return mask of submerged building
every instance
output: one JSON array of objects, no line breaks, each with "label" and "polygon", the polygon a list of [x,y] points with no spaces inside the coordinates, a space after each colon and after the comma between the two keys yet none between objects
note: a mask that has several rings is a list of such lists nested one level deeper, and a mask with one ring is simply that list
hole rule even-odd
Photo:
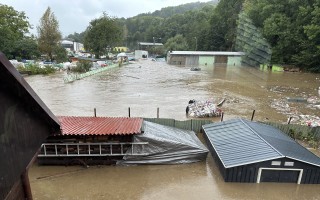
[{"label": "submerged building", "polygon": [[243,55],[246,55],[242,52],[228,52],[218,51],[214,52],[202,51],[169,51],[167,54],[167,63],[171,65],[193,66],[206,65],[222,64],[231,65],[241,65],[241,59]]},{"label": "submerged building", "polygon": [[61,124],[61,135],[54,135],[48,138],[46,143],[42,144],[41,151],[38,157],[39,164],[54,164],[58,165],[79,164],[85,165],[100,164],[119,164],[123,165],[138,164],[175,164],[190,163],[205,160],[208,150],[200,141],[196,136],[195,132],[144,121],[142,118],[115,117],[58,117]]},{"label": "submerged building", "polygon": [[249,121],[242,119],[234,119],[227,121],[218,123],[208,124],[203,126],[205,138],[209,149],[220,170],[221,174],[226,182],[245,182],[249,183],[272,182],[285,182],[301,184],[320,184],[320,158],[299,144],[294,140],[282,132],[278,129],[271,126],[256,122]]}]

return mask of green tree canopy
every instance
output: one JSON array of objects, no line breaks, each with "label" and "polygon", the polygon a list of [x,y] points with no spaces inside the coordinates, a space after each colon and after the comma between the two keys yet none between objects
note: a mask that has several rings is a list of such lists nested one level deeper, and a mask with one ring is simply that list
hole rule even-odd
[{"label": "green tree canopy", "polygon": [[40,51],[41,52],[47,55],[50,60],[53,60],[53,53],[55,49],[59,47],[59,44],[62,37],[60,32],[59,29],[59,24],[53,12],[52,13],[50,7],[48,7],[44,14],[41,18],[40,20],[40,24],[37,28],[38,30],[38,43]]},{"label": "green tree canopy", "polygon": [[179,34],[174,37],[170,38],[169,38],[165,44],[165,49],[168,51],[173,51],[171,50],[178,51],[186,50],[188,49],[188,45],[185,38],[184,39],[183,35]]},{"label": "green tree canopy", "polygon": [[0,4],[0,34],[1,32],[0,41],[0,51],[7,55],[8,58],[13,58],[14,56],[12,54],[14,50],[16,43],[16,41],[22,40],[25,34],[29,32],[30,25],[24,12],[19,12],[15,10],[14,9],[14,8],[6,5]]},{"label": "green tree canopy", "polygon": [[123,32],[123,27],[122,27],[116,22],[115,18],[113,18],[109,17],[106,13],[103,13],[103,14],[100,18],[92,20],[86,30],[86,33],[84,37],[84,46],[86,50],[91,52],[95,54],[97,58],[106,53],[107,49],[107,48],[111,48],[113,47],[117,44],[122,41],[123,37],[122,38]]},{"label": "green tree canopy", "polygon": [[261,29],[264,36],[272,46],[272,62],[282,64],[292,64],[313,71],[320,71],[320,8],[320,1],[318,0],[301,1],[295,0],[284,0],[280,1],[274,0],[246,0],[244,8],[248,15],[253,21],[256,26]]},{"label": "green tree canopy", "polygon": [[41,55],[38,48],[37,40],[33,35],[31,36],[26,36],[22,38],[22,39],[15,42],[14,50],[13,50],[12,54],[14,58],[19,59],[35,59],[39,57]]}]

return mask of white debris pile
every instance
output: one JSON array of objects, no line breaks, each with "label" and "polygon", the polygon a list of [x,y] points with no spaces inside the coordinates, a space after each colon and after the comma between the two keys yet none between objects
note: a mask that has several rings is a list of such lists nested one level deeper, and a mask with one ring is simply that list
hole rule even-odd
[{"label": "white debris pile", "polygon": [[287,100],[281,99],[274,99],[271,103],[271,108],[275,108],[276,110],[286,114],[291,114],[291,110],[289,104],[288,105]]},{"label": "white debris pile", "polygon": [[222,111],[216,104],[211,101],[207,100],[206,101],[190,100],[188,105],[186,109],[186,114],[191,117],[213,117],[220,116],[222,112]]},{"label": "white debris pile", "polygon": [[320,117],[312,115],[299,115],[299,118],[296,123],[298,124],[305,125],[312,127],[316,127],[320,126]]}]

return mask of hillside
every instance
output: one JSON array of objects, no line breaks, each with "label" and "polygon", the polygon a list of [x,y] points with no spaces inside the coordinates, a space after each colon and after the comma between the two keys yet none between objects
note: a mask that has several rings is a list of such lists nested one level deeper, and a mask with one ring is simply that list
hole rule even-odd
[{"label": "hillside", "polygon": [[184,4],[177,6],[173,6],[162,8],[161,10],[157,10],[151,13],[146,13],[140,14],[134,17],[145,16],[151,16],[165,18],[171,17],[174,15],[178,14],[182,14],[188,11],[195,10],[199,10],[208,5],[216,5],[218,2],[218,0],[211,0],[213,1],[205,2],[197,2]]}]

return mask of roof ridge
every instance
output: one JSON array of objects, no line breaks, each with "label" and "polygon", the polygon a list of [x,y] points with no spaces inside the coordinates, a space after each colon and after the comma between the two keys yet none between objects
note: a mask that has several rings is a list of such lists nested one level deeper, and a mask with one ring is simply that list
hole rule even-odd
[{"label": "roof ridge", "polygon": [[257,131],[256,131],[250,126],[240,118],[240,121],[247,127],[256,135],[269,146],[279,154],[282,156],[287,157],[284,155],[279,151],[272,145],[268,142],[261,136],[259,135]]}]

